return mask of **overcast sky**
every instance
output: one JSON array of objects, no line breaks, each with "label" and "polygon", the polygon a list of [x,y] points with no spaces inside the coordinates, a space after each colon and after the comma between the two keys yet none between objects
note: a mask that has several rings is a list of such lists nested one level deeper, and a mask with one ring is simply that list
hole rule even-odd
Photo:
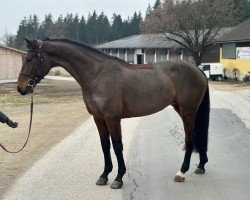
[{"label": "overcast sky", "polygon": [[43,21],[45,14],[51,13],[54,19],[57,19],[61,13],[64,17],[68,13],[76,14],[76,13],[80,16],[84,15],[85,18],[87,18],[89,12],[97,11],[97,14],[100,14],[102,10],[110,19],[112,17],[113,13],[120,14],[124,20],[129,16],[132,16],[135,11],[140,11],[144,17],[148,4],[154,5],[155,0],[0,0],[0,37],[7,30],[8,34],[9,33],[15,34],[18,28],[20,21],[25,17],[35,14],[39,17],[40,21]]}]

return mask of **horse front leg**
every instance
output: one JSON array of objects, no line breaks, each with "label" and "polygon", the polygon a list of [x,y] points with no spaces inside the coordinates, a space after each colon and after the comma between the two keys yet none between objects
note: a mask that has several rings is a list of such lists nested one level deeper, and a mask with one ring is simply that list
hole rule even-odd
[{"label": "horse front leg", "polygon": [[102,185],[106,185],[108,181],[108,176],[110,172],[111,172],[113,167],[110,152],[110,138],[109,131],[106,124],[105,120],[98,118],[94,117],[94,120],[98,129],[98,133],[99,132],[102,149],[104,156],[104,164],[105,164],[103,173],[101,175],[97,181],[96,184],[102,186]]},{"label": "horse front leg", "polygon": [[126,169],[124,160],[123,155],[123,148],[121,130],[120,119],[113,118],[109,117],[110,118],[106,118],[106,123],[110,132],[113,146],[114,151],[116,155],[118,164],[118,172],[117,176],[114,181],[111,185],[110,187],[113,189],[119,189],[122,187],[123,183],[122,179],[124,174],[126,173]]}]

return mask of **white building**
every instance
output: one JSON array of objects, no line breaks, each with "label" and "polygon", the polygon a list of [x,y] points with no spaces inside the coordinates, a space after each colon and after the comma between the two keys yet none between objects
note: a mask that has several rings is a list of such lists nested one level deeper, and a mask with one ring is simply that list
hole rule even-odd
[{"label": "white building", "polygon": [[154,63],[163,61],[168,60],[179,59],[188,61],[192,62],[192,58],[189,53],[178,44],[174,42],[170,41],[159,42],[158,40],[154,40],[149,38],[145,35],[135,35],[128,37],[117,40],[99,45],[95,47],[101,50],[107,54],[118,57],[130,63],[137,64],[141,64]]}]

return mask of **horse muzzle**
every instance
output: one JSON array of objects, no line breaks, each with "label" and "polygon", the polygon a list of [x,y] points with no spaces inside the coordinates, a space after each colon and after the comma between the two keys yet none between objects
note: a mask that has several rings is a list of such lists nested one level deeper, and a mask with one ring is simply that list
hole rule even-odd
[{"label": "horse muzzle", "polygon": [[32,93],[33,91],[33,87],[28,85],[24,90],[22,89],[18,86],[17,85],[17,90],[21,95],[25,95],[29,93]]}]

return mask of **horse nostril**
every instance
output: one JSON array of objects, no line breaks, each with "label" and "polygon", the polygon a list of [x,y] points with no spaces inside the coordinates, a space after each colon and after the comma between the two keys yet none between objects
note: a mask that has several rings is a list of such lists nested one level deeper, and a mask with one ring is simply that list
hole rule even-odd
[{"label": "horse nostril", "polygon": [[28,93],[26,91],[22,91],[18,85],[17,87],[17,91],[22,95],[26,95]]}]

